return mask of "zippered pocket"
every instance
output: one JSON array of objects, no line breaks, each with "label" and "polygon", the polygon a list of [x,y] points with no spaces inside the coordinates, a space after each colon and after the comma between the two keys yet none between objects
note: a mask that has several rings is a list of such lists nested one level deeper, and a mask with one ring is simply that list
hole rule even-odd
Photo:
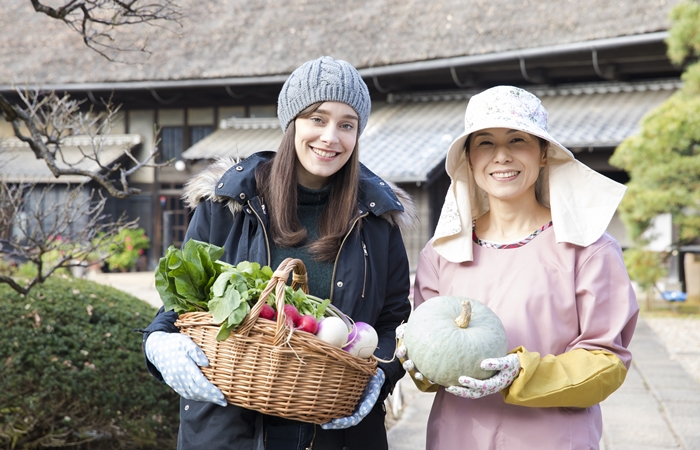
[{"label": "zippered pocket", "polygon": [[362,298],[366,297],[365,296],[366,282],[367,278],[368,262],[368,253],[365,242],[363,240],[362,243],[361,243],[364,255],[364,275],[362,293]]}]

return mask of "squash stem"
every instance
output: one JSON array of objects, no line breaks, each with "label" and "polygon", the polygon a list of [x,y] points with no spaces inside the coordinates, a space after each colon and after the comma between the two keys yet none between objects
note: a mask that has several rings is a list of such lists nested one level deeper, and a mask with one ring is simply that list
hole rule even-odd
[{"label": "squash stem", "polygon": [[455,323],[461,328],[466,328],[469,324],[471,317],[472,313],[472,309],[471,304],[468,300],[462,300],[462,311],[459,317],[455,318]]}]

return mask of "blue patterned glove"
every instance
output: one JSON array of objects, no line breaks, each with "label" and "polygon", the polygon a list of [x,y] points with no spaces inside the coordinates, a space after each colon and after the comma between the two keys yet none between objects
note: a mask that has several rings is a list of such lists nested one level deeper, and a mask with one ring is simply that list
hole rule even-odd
[{"label": "blue patterned glove", "polygon": [[459,377],[459,382],[462,386],[452,386],[445,388],[446,392],[465,398],[476,399],[499,392],[509,386],[519,374],[521,368],[517,354],[509,354],[504,357],[498,358],[491,358],[483,360],[480,365],[483,370],[497,370],[498,372],[488,379],[481,380],[465,376]]},{"label": "blue patterned glove", "polygon": [[223,406],[227,405],[223,393],[204,376],[198,366],[206,367],[209,363],[205,353],[192,340],[189,336],[179,333],[169,333],[158,331],[150,334],[145,343],[145,352],[148,359],[159,371],[168,385],[184,398],[197,401],[207,401]]},{"label": "blue patterned glove", "polygon": [[381,389],[385,380],[385,375],[382,369],[378,368],[376,374],[371,377],[360,399],[358,406],[352,415],[343,418],[333,419],[329,422],[320,425],[323,430],[344,429],[357,425],[373,408],[378,398]]}]

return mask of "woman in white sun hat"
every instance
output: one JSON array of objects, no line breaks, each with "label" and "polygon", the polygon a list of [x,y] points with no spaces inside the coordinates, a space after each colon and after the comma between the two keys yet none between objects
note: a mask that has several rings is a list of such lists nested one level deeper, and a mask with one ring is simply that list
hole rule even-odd
[{"label": "woman in white sun hat", "polygon": [[484,381],[461,376],[460,386],[442,387],[415,380],[419,387],[437,392],[428,423],[427,449],[597,449],[603,431],[599,403],[623,384],[632,356],[627,348],[637,323],[638,307],[618,242],[605,231],[626,189],[575,160],[573,155],[547,132],[547,113],[536,96],[517,87],[497,86],[472,97],[465,113],[465,132],[449,148],[445,166],[452,183],[434,236],[422,252],[417,269],[414,294],[416,307],[431,297],[443,295],[471,297],[488,305],[504,323],[510,351],[506,357],[485,360],[481,367],[498,370],[494,376]]}]

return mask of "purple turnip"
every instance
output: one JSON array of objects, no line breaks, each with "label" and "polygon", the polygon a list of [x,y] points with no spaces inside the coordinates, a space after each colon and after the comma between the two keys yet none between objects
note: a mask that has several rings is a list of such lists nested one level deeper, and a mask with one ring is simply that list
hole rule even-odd
[{"label": "purple turnip", "polygon": [[348,343],[342,348],[351,354],[360,358],[366,359],[372,356],[378,344],[378,336],[374,328],[365,322],[356,322],[348,338]]}]

